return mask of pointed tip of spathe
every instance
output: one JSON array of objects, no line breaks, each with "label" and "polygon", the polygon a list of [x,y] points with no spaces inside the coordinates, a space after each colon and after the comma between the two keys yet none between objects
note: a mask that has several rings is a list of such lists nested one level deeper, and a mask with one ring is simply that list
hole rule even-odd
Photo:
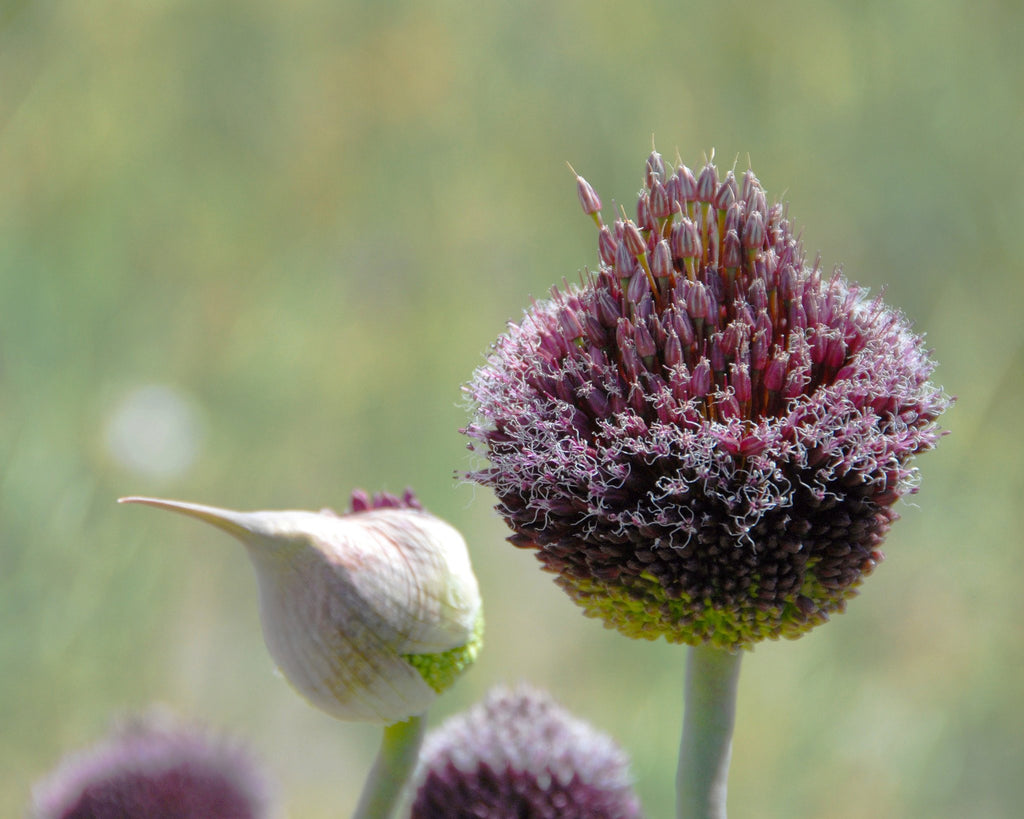
[{"label": "pointed tip of spathe", "polygon": [[248,514],[242,512],[206,505],[174,500],[142,496],[126,496],[117,499],[117,503],[129,503],[146,505],[179,513],[207,523],[237,537],[242,537],[252,529],[247,523]]}]

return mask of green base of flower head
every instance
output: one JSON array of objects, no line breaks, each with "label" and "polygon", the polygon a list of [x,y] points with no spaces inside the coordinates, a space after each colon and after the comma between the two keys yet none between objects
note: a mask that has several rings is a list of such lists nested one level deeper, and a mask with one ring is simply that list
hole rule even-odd
[{"label": "green base of flower head", "polygon": [[559,576],[556,581],[584,611],[584,615],[603,621],[604,625],[634,639],[654,640],[663,637],[669,642],[711,646],[728,650],[748,649],[764,639],[797,638],[816,626],[829,620],[830,614],[844,612],[846,600],[857,594],[853,586],[840,590],[827,590],[808,572],[800,594],[786,599],[781,606],[758,607],[756,587],[742,595],[747,604],[730,607],[716,605],[710,598],[698,603],[686,595],[672,598],[652,575],[644,574],[632,579],[628,588],[621,585],[606,585],[591,580]]},{"label": "green base of flower head", "polygon": [[435,692],[442,693],[448,689],[461,674],[475,661],[483,644],[484,624],[482,607],[478,614],[471,639],[464,645],[436,654],[413,654],[403,655],[404,659],[416,668],[424,680]]}]

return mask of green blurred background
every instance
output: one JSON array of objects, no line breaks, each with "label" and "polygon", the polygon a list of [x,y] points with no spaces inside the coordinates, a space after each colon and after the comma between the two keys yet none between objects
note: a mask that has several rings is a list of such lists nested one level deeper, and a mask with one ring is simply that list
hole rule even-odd
[{"label": "green blurred background", "polygon": [[488,495],[452,477],[471,463],[457,430],[466,420],[460,390],[492,341],[529,301],[596,260],[596,231],[579,209],[568,159],[610,200],[632,204],[650,144],[695,166],[713,146],[723,167],[750,161],[770,194],[788,199],[809,248],[906,310],[935,350],[938,380],[960,400],[944,421],[953,434],[920,462],[924,484],[886,544],[889,558],[844,615],[796,643],[764,644],[745,660],[729,800],[734,817],[1011,817],[1024,804],[1024,570],[1020,408],[1024,399],[1021,244],[1024,185],[1020,3],[982,0],[842,3],[515,2],[485,4],[298,0],[22,0],[0,9],[0,816],[21,815],[33,781],[68,751],[95,740],[115,713],[158,702],[247,739],[276,778],[290,817],[340,817],[350,812],[379,740],[377,728],[337,723],[304,704],[273,671],[258,629],[254,581],[241,548],[213,530],[150,510],[115,506],[119,494],[150,493],[246,508],[346,506],[350,488],[416,489],[429,508],[466,533],[487,601],[489,636],[482,660],[431,715],[435,721],[469,704],[497,681],[531,680],[627,746],[650,817],[670,815],[685,651],[665,644],[633,643],[583,618],[528,555],[509,547]]}]

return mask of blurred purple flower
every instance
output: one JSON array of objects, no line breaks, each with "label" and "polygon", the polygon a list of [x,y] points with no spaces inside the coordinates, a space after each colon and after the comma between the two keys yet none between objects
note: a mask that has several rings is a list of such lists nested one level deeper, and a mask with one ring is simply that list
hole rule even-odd
[{"label": "blurred purple flower", "polygon": [[642,815],[628,772],[628,758],[614,741],[571,715],[541,691],[522,686],[513,692],[500,687],[491,691],[483,701],[466,712],[453,717],[428,736],[422,750],[417,789],[411,815],[412,819],[457,819],[464,816],[479,819],[633,819]]},{"label": "blurred purple flower", "polygon": [[697,177],[682,163],[672,173],[656,151],[648,159],[635,222],[624,217],[609,227],[593,209],[600,198],[578,177],[584,210],[599,224],[599,270],[531,307],[519,325],[512,324],[466,388],[477,415],[465,432],[489,463],[469,477],[494,490],[515,544],[530,549],[585,612],[630,636],[738,649],[767,638],[798,636],[839,611],[882,557],[879,547],[896,515],[892,504],[917,488],[911,456],[932,448],[941,434],[934,422],[951,400],[927,380],[935,365],[906,318],[837,273],[824,277],[818,261],[808,264],[783,206],[769,203],[753,171],[722,179],[709,161]]},{"label": "blurred purple flower", "polygon": [[239,819],[256,819],[270,815],[269,785],[241,747],[191,728],[183,727],[157,711],[124,723],[94,747],[68,756],[46,779],[34,786],[32,819]]}]

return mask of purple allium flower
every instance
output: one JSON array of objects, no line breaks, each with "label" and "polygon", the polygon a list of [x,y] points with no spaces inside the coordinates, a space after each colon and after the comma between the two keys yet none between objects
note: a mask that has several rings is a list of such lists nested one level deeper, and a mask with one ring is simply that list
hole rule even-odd
[{"label": "purple allium flower", "polygon": [[450,719],[428,736],[422,749],[417,791],[411,814],[412,819],[450,819],[462,817],[481,819],[632,819],[642,815],[628,772],[628,757],[613,740],[572,716],[541,691],[523,687],[513,691],[496,687],[483,701],[466,712]]},{"label": "purple allium flower", "polygon": [[809,265],[782,204],[770,204],[752,171],[722,179],[709,161],[697,177],[682,163],[672,172],[655,151],[648,160],[635,222],[624,218],[599,228],[599,269],[530,308],[521,324],[512,324],[466,388],[477,415],[465,432],[489,463],[468,477],[494,490],[515,545],[532,549],[584,612],[630,636],[738,649],[767,638],[796,637],[838,612],[882,558],[879,547],[895,515],[893,502],[917,488],[911,456],[932,448],[941,434],[934,422],[951,400],[927,380],[935,365],[905,317],[838,273],[823,276],[819,260]]},{"label": "purple allium flower", "polygon": [[37,819],[235,819],[254,819],[270,815],[270,800],[267,782],[240,747],[196,730],[181,726],[155,711],[121,726],[93,748],[69,756],[43,781],[34,787],[32,816]]}]

